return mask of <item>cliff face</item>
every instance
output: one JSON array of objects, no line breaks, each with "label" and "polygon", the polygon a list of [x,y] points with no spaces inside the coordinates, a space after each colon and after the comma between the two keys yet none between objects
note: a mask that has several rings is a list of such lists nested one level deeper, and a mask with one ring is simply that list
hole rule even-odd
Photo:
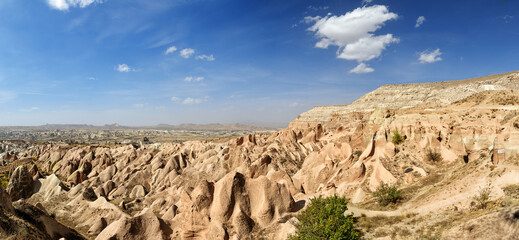
[{"label": "cliff face", "polygon": [[309,122],[323,122],[330,121],[333,117],[342,116],[353,111],[368,112],[378,108],[403,109],[428,104],[432,106],[444,106],[479,92],[490,90],[512,90],[519,89],[519,71],[507,73],[455,81],[410,84],[384,85],[365,95],[348,105],[326,106],[318,106],[300,115],[292,123],[292,125]]}]

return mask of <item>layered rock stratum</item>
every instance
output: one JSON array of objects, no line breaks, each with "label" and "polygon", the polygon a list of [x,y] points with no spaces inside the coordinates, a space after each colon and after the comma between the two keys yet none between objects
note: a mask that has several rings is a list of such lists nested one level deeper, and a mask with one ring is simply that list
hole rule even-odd
[{"label": "layered rock stratum", "polygon": [[[318,107],[302,114],[285,129],[269,134],[252,134],[217,142],[191,141],[180,143],[148,144],[140,147],[132,145],[89,145],[41,144],[30,147],[16,159],[26,159],[25,166],[13,169],[11,179],[7,193],[2,190],[0,236],[15,238],[18,233],[10,230],[11,226],[37,233],[37,239],[75,238],[98,239],[285,239],[295,231],[296,215],[316,196],[339,195],[350,199],[349,211],[359,217],[358,227],[363,231],[363,238],[409,239],[426,238],[459,239],[514,239],[519,221],[519,93],[519,72],[514,72],[480,78],[448,82],[383,86],[349,105]],[[382,183],[393,184],[404,192],[404,199],[398,204],[383,208],[377,205],[373,193]],[[488,208],[479,209],[474,199],[484,187],[490,190]],[[396,130],[403,136],[403,143],[396,145],[391,140]],[[432,152],[442,156],[434,161],[427,156]],[[500,230],[486,235],[494,226]],[[35,214],[30,221],[22,216]]]}]

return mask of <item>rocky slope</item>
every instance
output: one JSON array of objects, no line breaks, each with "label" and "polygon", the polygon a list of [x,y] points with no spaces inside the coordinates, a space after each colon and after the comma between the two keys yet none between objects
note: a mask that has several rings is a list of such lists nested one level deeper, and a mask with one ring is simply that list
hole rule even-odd
[{"label": "rocky slope", "polygon": [[[64,225],[62,230],[72,228],[88,239],[285,239],[295,228],[297,213],[315,196],[336,194],[350,199],[350,210],[360,217],[358,225],[363,231],[365,240],[383,236],[392,239],[442,238],[449,239],[475,239],[487,236],[475,233],[488,231],[488,226],[500,225],[502,230],[491,237],[512,239],[519,219],[519,158],[517,154],[519,149],[519,91],[496,89],[511,88],[519,83],[517,73],[451,82],[411,85],[384,86],[349,105],[314,109],[291,123],[290,127],[271,134],[253,134],[218,142],[189,141],[184,143],[144,145],[138,148],[128,144],[115,146],[50,144],[30,147],[18,159],[27,159],[26,166],[13,169],[7,192],[14,205],[37,206]],[[382,183],[396,184],[404,193],[404,200],[395,206],[378,207],[372,193]],[[487,185],[491,191],[489,208],[476,209],[474,198]],[[391,138],[396,130],[404,136],[403,144],[395,145]],[[52,231],[33,223],[42,235],[53,237]],[[449,94],[437,91],[435,97],[426,95],[432,88],[445,89]],[[434,161],[427,156],[432,152],[442,156]],[[13,212],[8,203],[0,206],[5,212]],[[461,90],[469,87],[477,92],[471,94]],[[393,96],[409,96],[406,102]],[[495,90],[485,90],[484,85],[493,85]],[[16,233],[4,231],[6,237]]]},{"label": "rocky slope", "polygon": [[377,108],[383,108],[400,109],[412,107],[419,105],[428,104],[435,106],[445,106],[451,103],[462,99],[479,92],[491,90],[514,90],[519,89],[519,71],[476,78],[454,81],[389,85],[384,85],[365,95],[348,105],[324,106],[318,106],[307,112],[301,114],[292,124],[303,122],[317,122],[330,121],[332,118],[346,115],[352,111],[370,112]]}]

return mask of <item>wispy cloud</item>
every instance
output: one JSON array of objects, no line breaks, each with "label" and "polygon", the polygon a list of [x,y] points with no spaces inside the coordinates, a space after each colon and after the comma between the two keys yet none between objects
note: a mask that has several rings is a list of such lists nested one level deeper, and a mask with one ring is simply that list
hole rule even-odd
[{"label": "wispy cloud", "polygon": [[21,109],[18,111],[25,112],[32,112],[40,109],[38,108],[40,107],[30,107],[32,108],[25,109]]},{"label": "wispy cloud", "polygon": [[427,50],[420,53],[419,54],[419,58],[418,60],[423,64],[428,63],[432,63],[437,62],[442,60],[443,59],[439,56],[443,54],[442,53],[438,47],[437,49],[433,51],[429,51]]},{"label": "wispy cloud", "polygon": [[171,44],[171,43],[175,41],[175,39],[171,37],[165,37],[155,42],[148,47],[149,48],[153,48],[160,47]]},{"label": "wispy cloud", "polygon": [[424,22],[426,19],[424,16],[419,16],[416,21],[415,28],[417,28],[421,26]]},{"label": "wispy cloud", "polygon": [[145,104],[139,103],[135,104],[133,104],[133,107],[136,108],[144,108]]},{"label": "wispy cloud", "polygon": [[508,23],[515,17],[511,15],[506,15],[501,17],[505,22],[506,23]]},{"label": "wispy cloud", "polygon": [[189,76],[185,78],[184,81],[187,82],[200,82],[204,80],[204,77],[195,77]]},{"label": "wispy cloud", "polygon": [[8,102],[9,101],[15,98],[16,97],[16,93],[11,91],[0,91],[0,103]]},{"label": "wispy cloud", "polygon": [[52,8],[58,10],[62,11],[66,11],[70,9],[69,8],[73,7],[77,7],[84,8],[92,4],[100,4],[104,2],[103,0],[46,0],[48,5]]},{"label": "wispy cloud", "polygon": [[117,71],[122,72],[131,72],[136,71],[136,70],[130,67],[126,64],[119,64],[116,68]]},{"label": "wispy cloud", "polygon": [[182,104],[186,105],[199,104],[204,102],[207,101],[208,97],[207,96],[203,98],[193,98],[189,97],[183,100],[182,103]]},{"label": "wispy cloud", "polygon": [[362,0],[361,2],[363,6],[369,4],[373,2],[373,0]]},{"label": "wispy cloud", "polygon": [[315,6],[311,5],[307,7],[308,10],[312,10],[316,11],[321,10],[325,10],[329,9],[329,6]]},{"label": "wispy cloud", "polygon": [[190,58],[195,52],[195,50],[190,48],[185,48],[180,51],[180,56],[187,59],[188,58]]},{"label": "wispy cloud", "polygon": [[298,101],[295,101],[291,103],[287,106],[292,107],[299,107],[303,105]]},{"label": "wispy cloud", "polygon": [[170,46],[170,47],[166,49],[165,54],[166,55],[170,54],[176,51],[178,49],[174,46]]},{"label": "wispy cloud", "polygon": [[214,61],[215,59],[213,55],[214,54],[208,55],[202,54],[204,55],[199,55],[195,57],[195,58],[199,60]]},{"label": "wispy cloud", "polygon": [[186,105],[190,105],[199,104],[207,101],[209,98],[210,97],[206,96],[202,98],[198,98],[188,97],[183,100],[177,97],[172,97],[171,100],[173,102],[180,103]]}]

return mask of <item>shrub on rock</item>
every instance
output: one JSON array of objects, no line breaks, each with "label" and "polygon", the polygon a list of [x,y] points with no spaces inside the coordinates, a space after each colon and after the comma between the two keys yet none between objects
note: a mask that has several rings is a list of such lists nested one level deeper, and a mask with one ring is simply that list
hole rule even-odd
[{"label": "shrub on rock", "polygon": [[404,140],[403,136],[401,135],[397,129],[395,129],[394,133],[393,131],[392,140],[393,144],[397,145],[401,144]]}]

